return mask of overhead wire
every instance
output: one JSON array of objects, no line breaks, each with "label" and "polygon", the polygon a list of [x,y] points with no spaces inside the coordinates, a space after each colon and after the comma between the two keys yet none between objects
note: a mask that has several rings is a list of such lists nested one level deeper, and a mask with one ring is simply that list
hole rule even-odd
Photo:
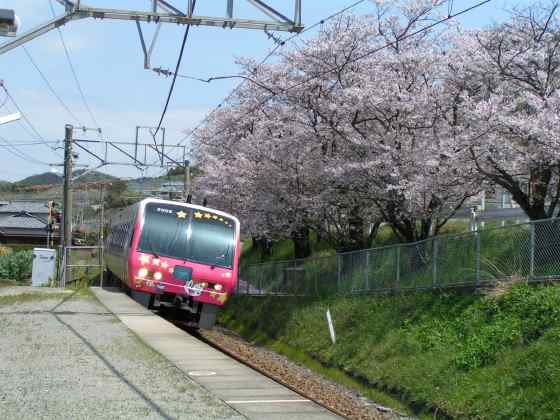
[{"label": "overhead wire", "polygon": [[9,98],[5,93],[3,101],[0,104],[0,109],[4,107],[6,104]]},{"label": "overhead wire", "polygon": [[[171,85],[169,90],[164,108],[160,117],[159,122],[155,131],[153,135],[155,147],[157,151],[156,137],[161,127],[166,114],[174,89],[176,83],[177,75],[179,71],[188,37],[190,30],[191,26],[189,23],[186,27],[181,46],[180,52],[177,61],[175,71]],[[192,10],[189,10],[189,15],[192,15],[196,6],[196,0],[193,0]]]},{"label": "overhead wire", "polygon": [[[17,143],[9,142],[10,146],[31,146],[45,144],[46,143],[41,142],[21,142]],[[57,144],[60,142],[56,141],[48,141],[50,142],[45,142],[48,144]]]},{"label": "overhead wire", "polygon": [[[369,0],[358,0],[318,21],[301,31],[290,36],[284,40],[277,42],[275,47],[271,49],[261,61],[257,64],[256,69],[257,69],[265,63],[282,47],[287,43],[332,19],[354,8]],[[177,143],[177,145],[181,145],[190,137],[195,133],[211,118],[213,114],[225,104],[248,80],[244,78],[227,96],[204,117],[194,128]],[[169,74],[174,76],[174,78],[178,77],[198,79],[193,77],[177,74],[177,69],[176,72],[169,72]]]},{"label": "overhead wire", "polygon": [[[20,150],[9,142],[4,138],[0,135],[0,141],[4,143],[4,145],[0,145],[0,147],[4,147],[7,151],[13,155],[22,159],[29,163],[44,166],[50,166],[50,164],[46,162],[39,160]],[[43,142],[39,144],[44,144]]]},{"label": "overhead wire", "polygon": [[[67,62],[80,95],[82,101],[86,110],[90,117],[96,128],[100,130],[101,128],[94,115],[90,107],[85,94],[78,77],[70,55],[69,49],[64,39],[61,29],[57,26],[57,30],[61,44],[63,48]],[[56,16],[52,0],[49,0],[49,4],[51,13],[54,19],[55,15]],[[98,132],[100,138],[102,138],[101,132]]]},{"label": "overhead wire", "polygon": [[26,126],[18,120],[18,122],[25,130],[31,137],[35,137],[48,147],[54,152],[58,154],[53,146],[49,146],[44,138],[38,131],[27,116],[23,111],[21,107],[15,100],[8,90],[4,81],[0,81],[0,86],[4,91],[7,96],[16,109],[20,114],[22,118],[27,124],[32,131],[30,134]]},{"label": "overhead wire", "polygon": [[67,105],[56,91],[44,73],[40,68],[37,63],[34,59],[29,51],[26,46],[22,46],[23,50],[30,62],[39,74],[45,84],[54,97],[57,99],[60,104],[70,116],[74,121],[83,126],[84,124],[81,123],[79,118],[75,114]]},{"label": "overhead wire", "polygon": [[[438,20],[417,30],[400,37],[396,40],[382,45],[345,62],[345,66],[371,56],[378,52],[393,46],[397,43],[415,36],[434,28],[435,27],[484,5],[491,2],[493,0],[484,0],[453,14],[448,14],[448,16]],[[282,89],[282,93],[286,92],[306,84],[320,77],[338,70],[341,66],[335,66],[318,73],[304,80]],[[238,120],[247,116],[255,112],[256,110],[276,96],[277,95],[269,95],[255,106],[238,118]],[[212,135],[213,136],[220,134],[227,130],[230,127],[228,127],[215,131]],[[189,137],[186,135],[185,140]],[[192,135],[192,131],[189,135]]]}]

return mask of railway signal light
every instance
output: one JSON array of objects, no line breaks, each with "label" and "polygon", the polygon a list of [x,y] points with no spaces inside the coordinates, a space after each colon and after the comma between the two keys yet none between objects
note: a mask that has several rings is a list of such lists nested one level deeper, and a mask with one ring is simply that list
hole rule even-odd
[{"label": "railway signal light", "polygon": [[0,36],[4,36],[15,37],[20,26],[20,21],[13,10],[9,9],[0,9]]}]

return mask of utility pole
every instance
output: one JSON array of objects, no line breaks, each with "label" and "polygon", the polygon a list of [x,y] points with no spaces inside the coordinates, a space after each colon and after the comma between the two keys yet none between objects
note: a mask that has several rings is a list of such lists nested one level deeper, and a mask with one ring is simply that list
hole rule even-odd
[{"label": "utility pole", "polygon": [[63,235],[62,250],[63,271],[64,275],[63,284],[65,284],[69,274],[66,268],[68,264],[67,260],[68,256],[67,248],[72,246],[72,201],[71,188],[73,161],[73,125],[65,125],[64,173],[63,196],[64,203],[63,224]]},{"label": "utility pole", "polygon": [[184,164],[184,193],[183,195],[186,203],[191,203],[192,199],[191,192],[191,187],[190,166],[190,161],[185,159]]},{"label": "utility pole", "polygon": [[104,270],[104,194],[105,192],[103,183],[101,183],[101,190],[100,199],[101,203],[100,216],[100,232],[99,236],[100,256],[100,287],[103,288]]}]

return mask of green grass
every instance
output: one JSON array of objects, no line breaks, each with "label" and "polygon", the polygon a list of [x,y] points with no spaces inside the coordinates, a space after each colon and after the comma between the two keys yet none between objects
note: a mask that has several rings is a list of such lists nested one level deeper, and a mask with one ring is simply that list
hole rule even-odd
[{"label": "green grass", "polygon": [[[359,380],[362,386],[395,396],[418,413],[445,413],[451,417],[491,419],[560,418],[560,287],[517,284],[495,297],[456,292],[442,293],[428,292],[378,296],[335,297],[319,300],[299,298],[258,298],[236,297],[227,305],[220,318],[221,323],[243,335],[247,339],[277,348],[297,359],[301,353],[326,368],[333,369]],[[332,313],[338,342],[334,346],[330,341],[325,315],[328,307]]]}]

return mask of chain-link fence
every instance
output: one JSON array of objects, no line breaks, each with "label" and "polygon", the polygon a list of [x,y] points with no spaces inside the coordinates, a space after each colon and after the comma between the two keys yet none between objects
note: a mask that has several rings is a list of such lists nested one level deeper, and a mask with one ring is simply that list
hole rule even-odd
[{"label": "chain-link fence", "polygon": [[459,234],[437,236],[424,241],[338,254],[334,256],[257,264],[241,267],[237,293],[255,295],[306,295],[321,296],[339,293],[363,293],[471,286],[476,287],[493,284],[498,281],[517,279],[525,279],[529,281],[541,281],[551,279],[560,279],[560,218]]}]

